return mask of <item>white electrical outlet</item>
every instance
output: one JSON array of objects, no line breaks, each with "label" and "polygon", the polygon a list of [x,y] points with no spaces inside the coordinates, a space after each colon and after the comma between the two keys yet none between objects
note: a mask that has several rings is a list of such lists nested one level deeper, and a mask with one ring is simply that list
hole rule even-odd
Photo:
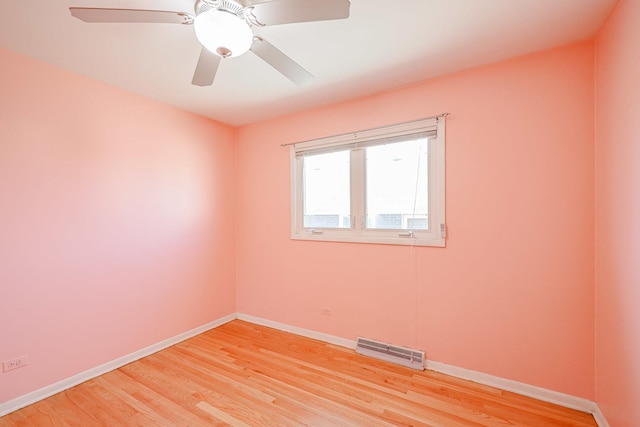
[{"label": "white electrical outlet", "polygon": [[12,370],[26,366],[29,362],[28,355],[23,355],[16,358],[4,361],[3,364],[3,372],[7,372]]},{"label": "white electrical outlet", "polygon": [[322,307],[321,310],[321,314],[327,316],[331,316],[332,314],[332,309],[329,307]]}]

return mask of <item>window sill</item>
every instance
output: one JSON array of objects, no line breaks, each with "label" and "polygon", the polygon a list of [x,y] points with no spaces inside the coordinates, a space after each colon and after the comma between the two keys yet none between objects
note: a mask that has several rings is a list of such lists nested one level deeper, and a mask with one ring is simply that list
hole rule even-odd
[{"label": "window sill", "polygon": [[314,234],[306,232],[304,233],[296,233],[291,235],[291,240],[316,241],[352,243],[377,244],[412,246],[439,247],[446,247],[446,239],[438,237],[409,237],[387,236],[371,236],[339,234],[335,233],[327,234]]}]

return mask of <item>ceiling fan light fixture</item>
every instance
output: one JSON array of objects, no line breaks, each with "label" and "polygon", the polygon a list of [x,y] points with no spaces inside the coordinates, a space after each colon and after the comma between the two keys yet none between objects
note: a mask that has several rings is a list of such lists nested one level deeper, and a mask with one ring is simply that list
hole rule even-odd
[{"label": "ceiling fan light fixture", "polygon": [[197,38],[204,47],[211,52],[224,58],[240,56],[245,53],[251,48],[253,41],[253,33],[248,23],[234,14],[221,10],[211,9],[198,15],[195,19],[194,24],[195,33]]}]

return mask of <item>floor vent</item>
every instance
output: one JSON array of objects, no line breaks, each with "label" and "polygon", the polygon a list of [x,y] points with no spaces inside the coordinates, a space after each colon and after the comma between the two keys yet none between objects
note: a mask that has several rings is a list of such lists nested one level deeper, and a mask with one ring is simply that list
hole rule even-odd
[{"label": "floor vent", "polygon": [[383,342],[358,337],[356,345],[356,353],[372,357],[422,371],[424,370],[425,354],[423,351],[416,350],[388,344]]}]

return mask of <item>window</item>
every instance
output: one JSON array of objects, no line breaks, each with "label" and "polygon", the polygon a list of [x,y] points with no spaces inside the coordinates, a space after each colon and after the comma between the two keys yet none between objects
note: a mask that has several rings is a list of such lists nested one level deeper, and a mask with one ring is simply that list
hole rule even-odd
[{"label": "window", "polygon": [[292,226],[291,235],[292,239],[439,246],[445,246],[444,187],[444,116],[291,145],[292,195]]}]

